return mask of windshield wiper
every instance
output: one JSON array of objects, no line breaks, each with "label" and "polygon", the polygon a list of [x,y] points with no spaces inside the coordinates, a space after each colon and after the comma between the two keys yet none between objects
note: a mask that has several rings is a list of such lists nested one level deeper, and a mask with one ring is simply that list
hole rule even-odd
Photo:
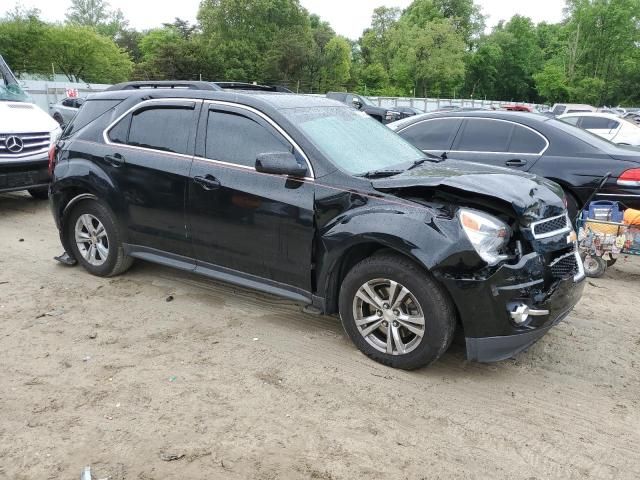
[{"label": "windshield wiper", "polygon": [[446,158],[445,156],[441,157],[436,156],[428,153],[425,154],[428,158],[421,159],[414,161],[412,165],[411,166],[407,168],[407,170],[411,170],[427,162],[439,163],[447,159]]},{"label": "windshield wiper", "polygon": [[374,178],[379,178],[388,177],[400,174],[404,172],[404,170],[392,169],[386,170],[379,170],[371,171],[358,175],[358,176],[371,179]]}]

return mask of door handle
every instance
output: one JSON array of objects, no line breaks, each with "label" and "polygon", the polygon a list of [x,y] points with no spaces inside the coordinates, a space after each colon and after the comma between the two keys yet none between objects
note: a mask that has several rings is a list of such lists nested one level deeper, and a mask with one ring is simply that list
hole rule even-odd
[{"label": "door handle", "polygon": [[518,159],[512,159],[505,162],[505,165],[509,167],[522,167],[528,164],[526,160]]},{"label": "door handle", "polygon": [[199,185],[205,190],[209,191],[214,190],[220,188],[221,184],[217,178],[209,174],[204,176],[197,176],[193,179],[195,183]]},{"label": "door handle", "polygon": [[110,165],[117,168],[121,167],[124,163],[125,161],[124,157],[120,154],[117,153],[113,155],[108,155],[104,156],[104,160]]}]

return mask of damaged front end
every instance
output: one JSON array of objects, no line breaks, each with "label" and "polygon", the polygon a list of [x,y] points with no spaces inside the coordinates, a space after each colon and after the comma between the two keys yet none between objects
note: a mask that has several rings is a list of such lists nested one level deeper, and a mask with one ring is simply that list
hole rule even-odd
[{"label": "damaged front end", "polygon": [[[444,217],[457,218],[471,245],[478,255],[476,261],[469,261],[469,245],[463,245],[433,268],[432,272],[446,288],[454,301],[464,330],[468,359],[482,362],[498,361],[511,357],[525,349],[541,337],[553,326],[565,318],[581,298],[584,287],[584,273],[576,242],[577,238],[564,204],[564,195],[559,186],[529,174],[516,176],[482,168],[480,172],[446,176],[425,175],[416,183],[417,177],[400,176],[378,182],[376,187],[417,202],[437,206]],[[477,240],[468,233],[482,230],[483,212],[494,238],[490,253],[482,252]],[[476,218],[464,219],[465,212],[478,213]]]}]

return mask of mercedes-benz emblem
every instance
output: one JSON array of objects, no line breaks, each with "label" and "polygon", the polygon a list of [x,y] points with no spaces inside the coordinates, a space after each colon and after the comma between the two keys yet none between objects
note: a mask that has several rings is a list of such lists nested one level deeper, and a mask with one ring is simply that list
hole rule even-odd
[{"label": "mercedes-benz emblem", "polygon": [[14,153],[19,153],[23,150],[24,146],[22,139],[17,136],[10,136],[5,139],[5,145],[9,152]]}]

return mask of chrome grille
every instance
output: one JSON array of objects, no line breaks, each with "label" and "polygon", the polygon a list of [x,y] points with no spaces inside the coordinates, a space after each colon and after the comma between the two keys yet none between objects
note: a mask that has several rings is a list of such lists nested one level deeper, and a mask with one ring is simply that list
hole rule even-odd
[{"label": "chrome grille", "polygon": [[550,267],[553,277],[560,279],[565,279],[576,276],[579,272],[578,258],[575,251],[574,251],[556,258],[550,265]]},{"label": "chrome grille", "polygon": [[534,238],[539,239],[546,238],[569,232],[571,231],[571,227],[568,215],[564,214],[559,216],[546,219],[533,223],[531,226]]},{"label": "chrome grille", "polygon": [[41,153],[47,153],[50,143],[50,135],[47,131],[42,133],[0,133],[0,157],[9,158],[19,158]]}]

